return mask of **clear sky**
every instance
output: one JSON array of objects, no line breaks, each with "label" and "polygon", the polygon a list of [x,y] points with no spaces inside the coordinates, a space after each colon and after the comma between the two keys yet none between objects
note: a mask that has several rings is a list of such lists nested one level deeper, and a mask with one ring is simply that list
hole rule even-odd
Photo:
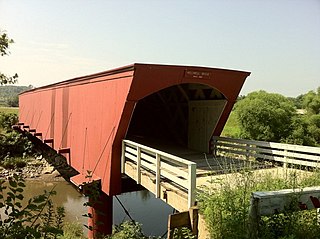
[{"label": "clear sky", "polygon": [[145,0],[50,0],[0,0],[0,28],[5,31],[16,41],[11,47],[11,56],[0,57],[0,71],[9,74],[19,73],[19,85],[29,85],[40,86],[129,64],[136,62],[203,66],[252,71],[240,94],[246,94],[252,91],[261,89],[290,96],[295,96],[317,88],[320,84],[320,0],[178,0],[174,1],[164,0],[159,1]]}]

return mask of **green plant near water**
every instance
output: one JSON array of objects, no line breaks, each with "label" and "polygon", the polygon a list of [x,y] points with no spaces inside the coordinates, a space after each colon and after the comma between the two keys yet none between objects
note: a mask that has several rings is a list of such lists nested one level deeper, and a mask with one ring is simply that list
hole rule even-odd
[{"label": "green plant near water", "polygon": [[190,229],[186,227],[181,227],[183,228],[175,228],[174,231],[173,235],[173,239],[196,239],[197,237],[198,236],[194,235]]},{"label": "green plant near water", "polygon": [[64,210],[61,206],[54,209],[50,196],[55,195],[55,191],[52,190],[36,196],[30,199],[26,203],[22,203],[24,198],[23,194],[25,186],[24,180],[19,175],[15,175],[9,179],[7,183],[5,180],[0,180],[0,209],[3,213],[0,219],[0,239],[4,238],[8,239],[43,238],[57,238],[58,236],[63,234],[63,226]]},{"label": "green plant near water", "polygon": [[[287,172],[287,176],[283,178],[275,176],[270,173],[256,175],[251,171],[244,171],[222,179],[212,181],[212,185],[206,188],[199,194],[200,208],[204,216],[209,229],[211,238],[240,238],[249,238],[248,228],[248,218],[251,193],[257,191],[268,191],[295,188],[302,188],[308,186],[313,186],[320,185],[320,174],[316,172],[303,176],[298,174],[293,170]],[[300,211],[288,209],[285,213],[276,214],[270,217],[262,217],[259,233],[259,238],[269,239],[274,238],[319,238],[320,230],[317,219],[316,210]]]},{"label": "green plant near water", "polygon": [[83,239],[87,238],[84,235],[83,228],[82,224],[75,222],[71,222],[73,223],[65,223],[63,227],[63,235],[59,235],[58,238],[59,239]]},{"label": "green plant near water", "polygon": [[35,153],[33,144],[29,141],[27,137],[13,130],[12,130],[11,126],[17,123],[18,119],[17,114],[10,114],[0,113],[0,165],[8,169],[19,168],[26,166],[25,158],[34,154]]}]

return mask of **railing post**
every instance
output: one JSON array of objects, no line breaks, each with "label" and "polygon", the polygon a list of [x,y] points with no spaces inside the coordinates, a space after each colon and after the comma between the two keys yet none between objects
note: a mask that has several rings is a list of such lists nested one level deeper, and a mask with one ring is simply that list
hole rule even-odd
[{"label": "railing post", "polygon": [[136,180],[138,184],[141,184],[141,149],[138,145],[137,148],[137,173],[136,178],[137,178]]},{"label": "railing post", "polygon": [[212,139],[212,149],[213,151],[212,152],[215,158],[217,155],[217,138],[214,136]]},{"label": "railing post", "polygon": [[125,172],[125,143],[126,142],[122,141],[121,157],[121,173],[124,174]]},{"label": "railing post", "polygon": [[254,197],[254,195],[252,195],[250,201],[249,216],[249,220],[248,225],[249,223],[249,228],[248,232],[249,234],[249,238],[255,239],[258,238],[258,234],[260,217],[258,213],[258,209],[259,199]]},{"label": "railing post", "polygon": [[160,169],[161,165],[160,160],[160,156],[157,152],[156,154],[156,198],[160,198],[160,177],[161,173]]},{"label": "railing post", "polygon": [[188,208],[190,208],[195,205],[196,187],[196,164],[194,163],[190,163],[188,166]]},{"label": "railing post", "polygon": [[285,162],[283,164],[283,168],[286,169],[287,169],[288,163],[287,164],[288,160],[288,151],[286,150],[284,150],[284,158]]},{"label": "railing post", "polygon": [[249,151],[250,146],[251,145],[247,143],[246,145],[245,143],[246,147],[246,160],[249,160],[250,150]]}]

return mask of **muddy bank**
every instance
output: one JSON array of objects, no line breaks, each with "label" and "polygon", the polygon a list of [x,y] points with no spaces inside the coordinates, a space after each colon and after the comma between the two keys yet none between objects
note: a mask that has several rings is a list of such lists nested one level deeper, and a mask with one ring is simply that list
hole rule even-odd
[{"label": "muddy bank", "polygon": [[66,162],[66,159],[62,156],[57,154],[51,153],[46,152],[46,153],[36,157],[26,159],[26,166],[22,168],[6,169],[0,166],[0,179],[7,179],[14,174],[20,175],[26,180],[31,180],[52,181],[65,181],[65,180],[69,181],[69,178],[77,174],[77,173],[74,169],[70,168]]}]

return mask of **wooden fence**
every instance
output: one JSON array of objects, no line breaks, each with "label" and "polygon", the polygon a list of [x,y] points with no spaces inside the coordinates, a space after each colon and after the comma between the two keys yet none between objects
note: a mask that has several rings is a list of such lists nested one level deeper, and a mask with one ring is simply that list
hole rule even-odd
[{"label": "wooden fence", "polygon": [[254,159],[262,161],[270,161],[283,163],[285,167],[288,164],[320,168],[320,147],[314,147],[295,145],[278,143],[259,141],[248,140],[228,138],[224,137],[214,137],[211,143],[211,149],[215,155],[220,156],[240,158],[247,159],[247,160]]},{"label": "wooden fence", "polygon": [[144,171],[148,171],[154,174],[156,179],[155,181],[156,189],[155,193],[156,197],[160,197],[160,185],[161,181],[170,182],[176,186],[187,192],[188,198],[188,208],[192,207],[195,203],[196,185],[196,163],[187,160],[138,143],[128,140],[123,140],[122,151],[122,173],[125,173],[125,165],[126,161],[130,161],[136,165],[136,176],[135,178],[138,184],[141,184],[141,173]]}]

